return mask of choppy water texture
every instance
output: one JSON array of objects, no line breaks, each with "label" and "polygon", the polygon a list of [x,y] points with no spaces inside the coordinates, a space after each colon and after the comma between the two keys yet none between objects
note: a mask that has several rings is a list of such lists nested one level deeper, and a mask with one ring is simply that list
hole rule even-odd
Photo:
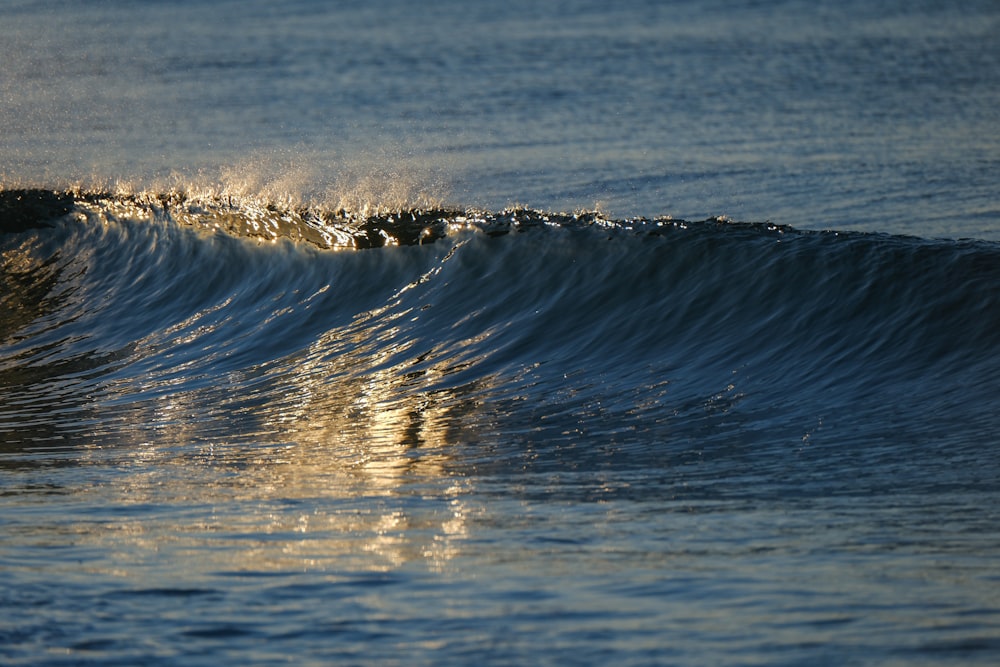
[{"label": "choppy water texture", "polygon": [[0,173],[0,662],[7,664],[873,664],[996,664],[1000,659],[1000,235],[996,208],[998,12],[991,4],[849,3],[507,3],[145,3],[10,3],[0,24]]}]

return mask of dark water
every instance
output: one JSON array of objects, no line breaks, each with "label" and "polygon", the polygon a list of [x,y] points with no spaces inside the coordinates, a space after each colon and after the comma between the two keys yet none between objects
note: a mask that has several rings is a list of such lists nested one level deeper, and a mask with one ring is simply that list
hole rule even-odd
[{"label": "dark water", "polygon": [[13,2],[3,10],[0,82],[0,662],[7,664],[542,664],[993,665],[1000,659],[1000,219],[997,214],[999,13],[992,4],[790,3],[316,3]]},{"label": "dark water", "polygon": [[[998,377],[1000,373],[1000,249],[992,242],[955,242],[866,234],[812,233],[765,225],[560,217],[520,211],[479,216],[429,211],[411,246],[326,250],[317,229],[412,238],[412,220],[342,218],[214,204],[8,192],[4,216],[28,228],[48,212],[66,215],[3,237],[2,443],[4,656],[10,661],[306,661],[350,658],[363,662],[785,662],[994,661],[1000,648],[997,630]],[[286,231],[276,242],[238,232],[245,221]]]}]

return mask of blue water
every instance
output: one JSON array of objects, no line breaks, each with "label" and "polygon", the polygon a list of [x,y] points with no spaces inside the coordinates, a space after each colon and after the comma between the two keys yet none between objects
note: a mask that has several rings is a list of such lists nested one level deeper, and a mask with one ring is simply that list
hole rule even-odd
[{"label": "blue water", "polygon": [[0,662],[7,664],[995,664],[1000,658],[1000,244],[1000,216],[994,175],[1000,161],[1000,11],[991,3],[525,3],[120,2],[8,2],[0,22],[0,627]]}]

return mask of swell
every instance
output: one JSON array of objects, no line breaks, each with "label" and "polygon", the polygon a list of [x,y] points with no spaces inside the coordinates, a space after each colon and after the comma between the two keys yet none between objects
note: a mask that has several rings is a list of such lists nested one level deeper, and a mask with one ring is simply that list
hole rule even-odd
[{"label": "swell", "polygon": [[[712,453],[797,447],[827,438],[831,447],[892,443],[890,458],[909,456],[900,443],[955,452],[981,443],[996,433],[1000,337],[1000,248],[990,243],[823,232],[724,221],[608,220],[597,214],[560,215],[521,210],[487,213],[448,210],[387,212],[367,217],[226,201],[22,191],[3,193],[0,373],[5,450],[16,457],[54,443],[220,442],[294,443],[333,455],[357,454],[358,443],[402,443],[423,451],[474,446],[460,460],[481,470],[504,464],[639,465],[711,459]],[[362,252],[328,252],[328,248],[396,246]]]}]

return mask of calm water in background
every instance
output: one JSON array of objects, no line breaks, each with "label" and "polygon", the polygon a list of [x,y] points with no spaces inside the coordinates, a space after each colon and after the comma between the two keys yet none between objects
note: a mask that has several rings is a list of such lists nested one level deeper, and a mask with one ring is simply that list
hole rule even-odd
[{"label": "calm water in background", "polygon": [[[1000,158],[1000,10],[992,3],[496,3],[306,2],[7,2],[0,21],[0,171],[5,186],[200,192],[360,208],[441,202],[496,211],[514,202],[549,211],[599,207],[611,216],[716,216],[860,233],[812,234],[763,227],[552,224],[523,213],[526,232],[492,236],[463,223],[431,245],[339,252],[212,231],[224,215],[138,206],[133,199],[80,201],[67,219],[0,237],[0,660],[12,664],[443,664],[995,664],[1000,657],[1000,460],[997,456],[1000,403],[1000,215],[995,176]],[[237,212],[270,224],[282,215],[238,205]]]}]

